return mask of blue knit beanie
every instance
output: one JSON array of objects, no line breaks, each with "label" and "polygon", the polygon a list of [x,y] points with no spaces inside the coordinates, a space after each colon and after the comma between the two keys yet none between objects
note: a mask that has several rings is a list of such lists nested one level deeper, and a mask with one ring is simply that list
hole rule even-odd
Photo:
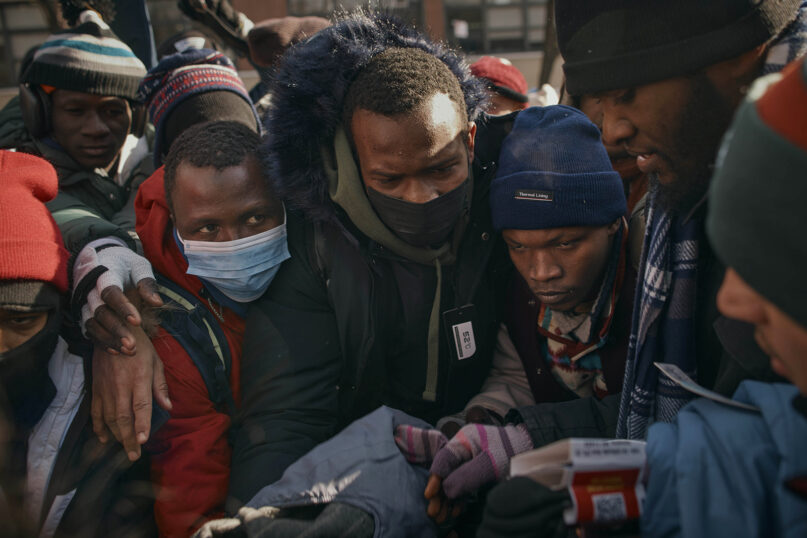
[{"label": "blue knit beanie", "polygon": [[490,199],[494,229],[546,229],[577,226],[603,226],[611,223],[627,212],[622,180],[612,167],[596,126],[579,110],[563,105],[532,107],[518,113],[511,132],[503,142],[499,159],[499,167],[492,183]]}]

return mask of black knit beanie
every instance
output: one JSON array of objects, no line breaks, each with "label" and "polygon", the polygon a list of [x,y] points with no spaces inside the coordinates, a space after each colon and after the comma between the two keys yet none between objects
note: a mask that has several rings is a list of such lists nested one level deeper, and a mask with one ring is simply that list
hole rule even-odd
[{"label": "black knit beanie", "polygon": [[777,35],[797,16],[800,0],[557,0],[555,16],[559,49],[565,61],[566,89],[572,96],[633,87],[691,73],[705,67],[737,56],[763,44]]},{"label": "black knit beanie", "polygon": [[260,132],[252,106],[238,94],[228,90],[217,90],[190,96],[174,107],[165,119],[163,127],[163,137],[161,149],[166,156],[173,141],[189,127],[195,125],[212,121],[232,121],[243,124],[255,132]]}]

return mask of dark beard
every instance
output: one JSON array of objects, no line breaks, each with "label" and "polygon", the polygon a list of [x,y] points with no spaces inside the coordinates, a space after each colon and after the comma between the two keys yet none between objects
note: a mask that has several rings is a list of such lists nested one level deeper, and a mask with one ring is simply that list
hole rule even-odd
[{"label": "dark beard", "polygon": [[698,73],[691,76],[690,101],[681,113],[674,137],[676,144],[667,157],[676,180],[666,184],[660,184],[654,173],[649,176],[650,188],[656,191],[656,203],[663,209],[670,212],[681,214],[687,213],[706,195],[713,171],[714,164],[721,139],[729,126],[734,112],[733,107],[717,90],[705,74]]}]

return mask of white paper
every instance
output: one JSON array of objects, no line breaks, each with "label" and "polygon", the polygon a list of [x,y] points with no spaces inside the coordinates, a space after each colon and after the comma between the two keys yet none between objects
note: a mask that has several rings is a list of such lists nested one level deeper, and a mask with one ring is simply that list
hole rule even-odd
[{"label": "white paper", "polygon": [[678,385],[688,391],[699,396],[727,405],[744,410],[756,412],[760,412],[759,408],[749,404],[730,399],[706,388],[698,384],[681,370],[678,366],[671,364],[654,362],[655,366],[670,379]]}]

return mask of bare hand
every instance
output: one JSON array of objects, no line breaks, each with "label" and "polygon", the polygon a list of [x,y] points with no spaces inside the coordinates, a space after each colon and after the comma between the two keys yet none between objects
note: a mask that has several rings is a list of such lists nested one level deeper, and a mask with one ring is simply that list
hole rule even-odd
[{"label": "bare hand", "polygon": [[429,478],[424,494],[425,497],[429,502],[427,509],[427,515],[440,524],[444,523],[449,517],[454,518],[458,517],[464,510],[464,503],[448,499],[442,489],[442,480],[439,476],[432,474]]},{"label": "bare hand", "polygon": [[[101,297],[104,303],[96,309],[94,315],[86,324],[86,330],[87,334],[93,342],[106,348],[107,353],[113,354],[120,353],[128,355],[134,355],[136,351],[135,337],[131,326],[141,326],[142,318],[136,306],[130,301],[118,286],[109,286],[102,290]],[[156,281],[152,278],[144,278],[137,283],[136,290],[143,305],[154,307],[162,306],[163,302],[157,292]]]},{"label": "bare hand", "polygon": [[93,429],[100,441],[105,443],[110,440],[110,435],[122,443],[130,460],[134,461],[140,457],[140,446],[147,441],[151,425],[152,405],[152,396],[163,409],[170,410],[171,404],[162,363],[148,337],[140,327],[131,327],[137,352],[131,356],[111,354],[97,346],[93,355],[93,393],[91,411]]}]

